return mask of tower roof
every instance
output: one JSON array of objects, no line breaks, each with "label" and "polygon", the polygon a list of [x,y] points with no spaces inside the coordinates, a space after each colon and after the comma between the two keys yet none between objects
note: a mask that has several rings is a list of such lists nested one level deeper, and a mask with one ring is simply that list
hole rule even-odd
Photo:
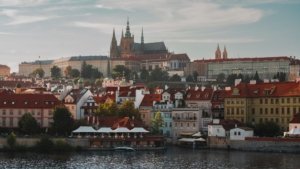
[{"label": "tower roof", "polygon": [[129,22],[129,18],[127,18],[127,23],[126,30],[125,37],[131,37],[130,29]]}]

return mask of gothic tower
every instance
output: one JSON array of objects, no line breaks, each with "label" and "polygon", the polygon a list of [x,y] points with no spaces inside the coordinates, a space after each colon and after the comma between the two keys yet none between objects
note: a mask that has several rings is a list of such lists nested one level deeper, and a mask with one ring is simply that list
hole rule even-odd
[{"label": "gothic tower", "polygon": [[127,23],[125,35],[125,38],[122,33],[122,35],[120,44],[121,50],[121,57],[129,57],[133,53],[134,37],[132,34],[131,36],[129,24],[129,19],[127,19]]},{"label": "gothic tower", "polygon": [[141,50],[143,53],[144,49],[144,40],[143,29],[142,27],[141,40]]},{"label": "gothic tower", "polygon": [[226,46],[224,46],[223,57],[223,59],[227,59],[228,58],[227,49],[226,51]]},{"label": "gothic tower", "polygon": [[113,34],[111,43],[110,48],[110,56],[111,58],[115,58],[120,57],[119,54],[118,48],[117,45],[117,41],[115,35],[115,29],[113,29]]},{"label": "gothic tower", "polygon": [[218,59],[216,60],[221,59],[221,51],[219,47],[219,43],[216,51],[215,54],[215,59]]}]

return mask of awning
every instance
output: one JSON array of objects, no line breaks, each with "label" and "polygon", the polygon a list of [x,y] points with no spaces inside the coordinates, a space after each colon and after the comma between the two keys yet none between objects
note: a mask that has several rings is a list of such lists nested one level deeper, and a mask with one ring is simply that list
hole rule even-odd
[{"label": "awning", "polygon": [[201,132],[198,132],[192,135],[194,137],[201,137],[202,136]]},{"label": "awning", "polygon": [[142,127],[136,127],[132,129],[131,128],[130,132],[135,133],[146,133],[150,132],[146,130]]},{"label": "awning", "polygon": [[120,127],[115,129],[111,132],[118,133],[129,133],[130,131],[128,128],[124,127]]},{"label": "awning", "polygon": [[198,139],[192,138],[182,138],[177,141],[182,142],[190,142],[201,141],[205,141],[205,139],[201,138],[196,138]]},{"label": "awning", "polygon": [[109,127],[102,127],[98,129],[97,132],[98,133],[110,133],[114,131]]},{"label": "awning", "polygon": [[71,132],[76,133],[95,133],[96,131],[93,127],[89,126],[80,126],[80,127],[73,131]]}]

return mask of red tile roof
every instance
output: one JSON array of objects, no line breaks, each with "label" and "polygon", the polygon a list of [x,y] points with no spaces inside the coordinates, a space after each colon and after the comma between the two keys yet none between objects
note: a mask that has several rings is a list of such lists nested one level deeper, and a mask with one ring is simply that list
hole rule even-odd
[{"label": "red tile roof", "polygon": [[159,102],[161,99],[161,95],[159,94],[145,94],[140,106],[153,106],[153,103],[154,101]]},{"label": "red tile roof", "polygon": [[59,105],[61,105],[61,102],[52,94],[7,94],[1,93],[0,96],[0,108],[30,108],[34,109],[41,108],[53,108]]},{"label": "red tile roof", "polygon": [[234,119],[230,119],[226,120],[221,119],[219,123],[217,124],[212,123],[214,122],[209,123],[209,125],[222,125],[225,130],[227,131],[233,128],[238,127],[245,127],[245,123],[244,125],[243,123],[239,121]]},{"label": "red tile roof", "polygon": [[296,113],[298,114],[295,114],[293,118],[289,123],[300,123],[300,113]]},{"label": "red tile roof", "polygon": [[241,98],[248,97],[246,98],[266,97],[280,97],[295,96],[299,96],[300,94],[300,86],[299,82],[276,82],[272,83],[266,83],[252,84],[248,84],[242,83],[233,88],[232,90],[227,93],[226,97],[229,98]]},{"label": "red tile roof", "polygon": [[199,89],[192,88],[187,90],[186,95],[186,100],[211,100],[213,92],[213,89],[211,88],[205,88],[202,92],[201,87],[197,88]]}]

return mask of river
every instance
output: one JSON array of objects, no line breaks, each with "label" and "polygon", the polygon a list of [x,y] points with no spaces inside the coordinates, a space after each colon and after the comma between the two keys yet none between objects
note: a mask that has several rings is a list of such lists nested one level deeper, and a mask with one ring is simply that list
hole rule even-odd
[{"label": "river", "polygon": [[198,150],[186,149],[174,147],[170,147],[166,151],[156,152],[147,151],[127,152],[115,152],[111,151],[101,152],[86,152],[66,154],[47,154],[25,153],[13,153],[15,154],[0,153],[0,168],[11,169],[9,168],[20,169],[24,168],[37,169],[46,169],[50,168],[69,169],[119,169],[189,169],[274,169],[296,169],[300,168],[300,154],[270,153],[246,152],[215,150]]}]

